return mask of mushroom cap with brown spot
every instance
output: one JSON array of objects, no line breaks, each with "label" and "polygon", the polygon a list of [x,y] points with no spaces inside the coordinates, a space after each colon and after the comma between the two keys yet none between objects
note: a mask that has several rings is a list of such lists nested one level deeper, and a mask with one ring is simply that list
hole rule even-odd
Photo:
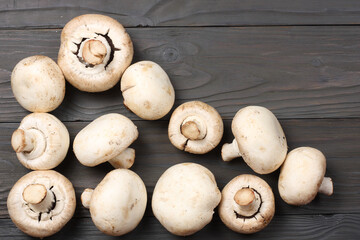
[{"label": "mushroom cap with brown spot", "polygon": [[83,165],[91,167],[110,160],[117,156],[139,137],[137,128],[131,120],[121,114],[111,113],[102,116],[94,120],[79,132],[74,139],[73,148],[75,154],[77,158]]},{"label": "mushroom cap with brown spot", "polygon": [[[208,152],[215,148],[219,143],[223,135],[223,122],[221,117],[214,107],[200,101],[192,101],[184,103],[175,109],[170,119],[168,129],[168,135],[171,142],[175,147],[181,150],[192,153],[197,154],[203,154]],[[206,134],[204,138],[200,140],[192,140],[187,138],[182,134],[181,130],[181,126],[186,118],[192,116],[200,118],[203,122],[206,127]]]},{"label": "mushroom cap with brown spot", "polygon": [[121,89],[124,100],[124,105],[142,119],[151,120],[156,120],[161,118],[167,114],[171,109],[175,100],[175,91],[166,72],[157,64],[151,61],[142,61],[134,64],[127,68],[122,77],[121,82]]},{"label": "mushroom cap with brown spot", "polygon": [[45,142],[45,148],[43,152],[38,156],[34,157],[35,151],[27,152],[16,152],[17,157],[21,163],[27,168],[34,170],[46,170],[54,168],[60,164],[64,159],[68,151],[70,142],[70,138],[69,133],[65,125],[58,119],[54,116],[48,113],[31,113],[22,120],[18,129],[21,129],[25,131],[30,130],[38,130],[44,138]]},{"label": "mushroom cap with brown spot", "polygon": [[289,152],[285,161],[281,168],[279,178],[278,187],[281,198],[289,204],[296,205],[304,205],[310,203],[316,196],[325,174],[326,168],[326,159],[322,152],[314,148],[308,147],[299,147]]},{"label": "mushroom cap with brown spot", "polygon": [[[269,185],[265,181],[258,177],[254,175],[247,174],[243,174],[238,176],[233,179],[226,185],[222,191],[222,198],[221,202],[219,206],[219,215],[224,224],[229,228],[235,232],[248,234],[257,232],[261,230],[267,226],[273,218],[275,211],[275,202],[273,193]],[[235,203],[234,197],[238,191],[244,188],[249,188],[253,190],[260,199],[261,203],[259,207],[257,212],[251,216],[247,217],[239,216],[236,212],[238,207],[236,201]]]},{"label": "mushroom cap with brown spot", "polygon": [[114,236],[121,236],[135,229],[143,217],[146,208],[147,200],[147,194],[145,185],[139,176],[131,170],[125,169],[115,169],[108,173],[95,189],[91,196],[90,207],[91,218],[98,229],[106,234]]},{"label": "mushroom cap with brown spot", "polygon": [[[51,170],[45,171],[33,171],[27,174],[18,180],[12,188],[7,199],[7,206],[10,217],[16,226],[22,231],[31,236],[41,238],[50,236],[61,230],[61,229],[72,217],[74,213],[76,205],[76,200],[74,188],[69,180],[58,172]],[[23,194],[25,188],[31,184],[41,184],[52,191],[56,197],[57,202],[53,210],[48,213],[42,213],[41,221],[39,221],[38,216],[30,210],[23,198],[22,194]]]},{"label": "mushroom cap with brown spot", "polygon": [[11,85],[14,96],[21,106],[32,112],[50,112],[57,108],[63,101],[65,94],[65,80],[62,72],[58,65],[50,58],[45,56],[38,55],[34,56],[28,57],[18,62],[13,71],[11,77]]},{"label": "mushroom cap with brown spot", "polygon": [[[119,80],[124,71],[131,63],[133,55],[133,48],[132,41],[122,25],[114,19],[107,16],[96,14],[86,14],[74,18],[66,24],[61,33],[61,44],[58,56],[58,63],[64,74],[66,79],[74,86],[82,91],[93,92],[99,92],[107,90],[114,86]],[[106,55],[101,57],[101,61],[95,62],[100,64],[93,65],[85,63],[82,53],[85,43],[92,40],[99,40],[106,49]]]},{"label": "mushroom cap with brown spot", "polygon": [[168,231],[176,235],[183,236],[187,236],[195,233],[204,227],[212,220],[214,209],[219,203],[221,199],[221,194],[218,188],[213,174],[206,168],[198,164],[192,163],[182,163],[173,166],[166,170],[159,179],[155,187],[152,199],[152,209],[155,216]]}]

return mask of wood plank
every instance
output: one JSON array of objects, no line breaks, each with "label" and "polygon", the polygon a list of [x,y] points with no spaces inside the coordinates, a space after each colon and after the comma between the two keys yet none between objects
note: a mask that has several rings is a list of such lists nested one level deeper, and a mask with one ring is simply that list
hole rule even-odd
[{"label": "wood plank", "polygon": [[29,1],[23,0],[3,0],[0,4],[0,28],[61,28],[72,18],[81,14],[92,13],[106,14],[116,19],[128,27],[145,26],[223,26],[285,25],[318,25],[341,24],[360,24],[360,2],[355,0],[346,0],[342,1],[330,0],[313,1],[309,0],[292,1],[284,0],[269,1],[263,0],[244,0],[240,2],[235,0],[221,1],[195,0],[186,2],[174,0],[144,0],[122,1],[109,0],[105,1],[85,0]]},{"label": "wood plank", "polygon": [[[194,235],[188,237],[185,239],[274,239],[278,240],[285,239],[314,239],[318,240],[343,239],[358,239],[360,232],[358,225],[360,221],[360,214],[346,214],[324,215],[289,215],[275,216],[271,223],[263,231],[250,235],[244,235],[233,232],[222,223],[217,214],[215,214],[213,220],[203,229]],[[115,237],[108,236],[97,230],[90,218],[73,218],[60,232],[46,239],[115,239]],[[121,239],[181,239],[166,231],[154,217],[144,217],[137,228],[128,234],[121,237]],[[10,219],[0,219],[0,239],[33,239],[18,230]]]},{"label": "wood plank", "polygon": [[[276,200],[276,215],[302,214],[360,213],[360,176],[359,172],[360,166],[358,159],[360,149],[353,144],[360,142],[360,119],[326,119],[320,120],[305,119],[301,120],[285,120],[281,122],[287,137],[290,149],[301,146],[312,146],[321,150],[327,157],[327,175],[334,180],[334,196],[317,196],[315,200],[308,205],[300,207],[289,206],[282,201],[277,190],[277,182],[279,171],[261,177],[266,180],[273,189]],[[136,120],[135,124],[139,127],[140,136],[133,145],[136,150],[136,160],[132,170],[139,174],[147,186],[149,201],[156,183],[161,174],[169,167],[175,164],[183,162],[194,162],[204,165],[214,173],[220,190],[235,176],[245,173],[255,174],[240,158],[229,163],[223,162],[220,156],[220,146],[208,154],[202,155],[195,155],[183,152],[172,146],[167,137],[167,121],[161,121],[149,122]],[[6,201],[8,193],[14,183],[29,171],[20,164],[10,146],[10,140],[12,132],[19,125],[14,123],[0,123],[0,130],[1,134],[0,139],[0,218],[7,218]],[[89,217],[88,211],[81,206],[80,199],[81,192],[88,187],[95,187],[112,167],[107,163],[91,168],[80,165],[71,150],[65,160],[56,170],[68,177],[76,188],[78,204],[76,217]],[[81,130],[87,123],[83,122],[68,122],[66,124],[73,139],[77,132]],[[232,140],[230,127],[231,121],[225,120],[225,134],[221,144]],[[150,210],[147,215],[152,215]]]},{"label": "wood plank", "polygon": [[[144,60],[152,60],[159,63],[168,73],[176,90],[176,106],[184,102],[197,99],[208,103],[217,109],[224,119],[231,119],[239,108],[248,105],[263,105],[274,111],[279,118],[339,118],[360,117],[360,49],[359,44],[360,34],[359,27],[330,27],[292,27],[220,28],[158,28],[128,29],[135,46],[135,61]],[[10,87],[10,74],[17,62],[27,56],[38,54],[46,55],[56,59],[59,45],[60,30],[0,31],[0,82],[0,122],[19,122],[26,112],[13,97]],[[81,92],[68,85],[64,102],[54,113],[63,121],[91,120],[103,114],[111,112],[119,112],[133,119],[140,119],[123,107],[119,85],[108,91],[95,94]]]}]

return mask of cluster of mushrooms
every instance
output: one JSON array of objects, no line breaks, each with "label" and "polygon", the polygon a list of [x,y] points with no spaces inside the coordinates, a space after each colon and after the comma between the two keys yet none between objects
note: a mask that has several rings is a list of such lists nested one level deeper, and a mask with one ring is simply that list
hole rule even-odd
[{"label": "cluster of mushrooms", "polygon": [[[81,91],[98,92],[110,89],[121,79],[121,89],[125,106],[142,119],[153,120],[162,118],[173,108],[175,97],[174,89],[165,71],[156,63],[149,61],[141,61],[130,66],[133,55],[132,41],[121,24],[110,17],[94,14],[87,14],[75,18],[68,22],[62,31],[60,48],[57,63],[45,56],[34,56],[23,59],[14,68],[11,78],[12,91],[19,104],[32,113],[25,117],[12,135],[11,144],[20,162],[28,169],[35,170],[20,178],[10,191],[7,202],[9,214],[14,224],[24,232],[35,237],[46,237],[58,232],[73,216],[76,204],[74,187],[66,177],[52,170],[64,160],[70,144],[69,134],[64,124],[54,116],[48,113],[60,105],[65,95],[65,79]],[[155,216],[168,231],[176,235],[185,236],[196,233],[211,221],[216,207],[224,224],[234,231],[247,234],[259,231],[269,224],[275,213],[274,195],[269,185],[258,176],[247,174],[240,175],[231,180],[220,193],[212,171],[198,164],[192,163],[182,163],[171,167],[164,172],[156,184],[152,198],[152,209]],[[94,223],[98,229],[108,235],[119,236],[134,230],[143,217],[148,200],[145,184],[137,174],[128,169],[134,164],[135,150],[129,147],[138,137],[137,127],[131,120],[121,114],[111,113],[97,118],[78,133],[73,141],[73,151],[82,165],[93,167],[107,161],[116,169],[108,173],[95,189],[85,189],[81,196],[83,206],[89,209]],[[225,162],[241,156],[249,167],[259,174],[269,174],[281,167],[278,185],[280,196],[287,204],[304,205],[312,201],[319,192],[331,195],[334,187],[330,178],[325,177],[326,158],[319,150],[309,147],[300,147],[289,152],[285,135],[279,122],[272,112],[261,106],[249,106],[239,110],[232,121],[232,131],[235,137],[232,143],[223,145],[221,153]],[[200,101],[191,101],[176,107],[169,122],[168,135],[171,142],[176,148],[194,154],[204,154],[215,148],[221,141],[224,129],[222,118],[214,108]]]}]

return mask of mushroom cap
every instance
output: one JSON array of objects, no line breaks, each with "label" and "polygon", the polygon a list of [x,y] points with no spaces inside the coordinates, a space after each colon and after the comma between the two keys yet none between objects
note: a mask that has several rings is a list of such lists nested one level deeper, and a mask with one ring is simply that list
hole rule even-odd
[{"label": "mushroom cap", "polygon": [[[27,174],[18,180],[12,188],[8,196],[7,203],[8,212],[15,225],[22,231],[31,236],[43,238],[52,235],[61,230],[61,229],[72,217],[74,213],[76,205],[76,200],[74,188],[69,180],[58,172],[51,170],[45,171],[33,171]],[[48,212],[43,212],[40,217],[38,212],[32,211],[28,204],[23,199],[23,190],[31,184],[42,184],[55,195],[56,201],[53,209]]]},{"label": "mushroom cap", "polygon": [[137,128],[131,120],[121,114],[111,113],[102,116],[96,119],[80,131],[75,137],[73,145],[73,150],[77,158],[83,165],[92,167],[107,161],[115,157],[125,150],[130,144],[136,140],[138,136],[138,132]]},{"label": "mushroom cap", "polygon": [[[182,104],[174,110],[170,119],[168,129],[168,135],[171,142],[175,147],[181,150],[192,153],[197,154],[204,154],[210,151],[216,147],[219,143],[223,135],[223,122],[221,117],[214,107],[200,101],[191,101]],[[198,117],[206,127],[206,134],[204,138],[200,140],[192,140],[187,138],[182,134],[181,130],[181,126],[186,118],[190,117],[193,116]]]},{"label": "mushroom cap", "polygon": [[13,71],[11,77],[11,85],[14,96],[21,106],[27,110],[33,112],[50,112],[57,108],[63,101],[65,94],[65,80],[61,70],[57,64],[50,58],[45,56],[37,55],[35,56],[28,57],[18,62]]},{"label": "mushroom cap", "polygon": [[294,205],[304,205],[310,203],[314,199],[317,194],[324,177],[326,169],[326,159],[322,152],[314,148],[308,147],[299,147],[289,152],[285,161],[281,168],[279,177],[278,186],[279,192],[281,197],[286,203]]},{"label": "mushroom cap", "polygon": [[[125,70],[131,63],[133,55],[133,48],[132,41],[122,25],[114,19],[107,16],[96,14],[86,14],[74,18],[66,24],[61,33],[61,44],[58,56],[58,63],[64,74],[66,79],[75,87],[83,91],[92,92],[99,92],[107,90],[111,88],[119,81],[121,76]],[[83,58],[83,51],[85,43],[93,40],[99,40],[106,49],[106,54],[98,65],[86,64]]]},{"label": "mushroom cap", "polygon": [[155,216],[166,229],[173,234],[181,236],[191,235],[200,230],[212,220],[214,209],[219,203],[221,199],[221,194],[218,188],[213,174],[206,168],[198,164],[192,163],[182,163],[173,166],[166,170],[159,179],[155,187],[152,199],[152,209]]},{"label": "mushroom cap", "polygon": [[124,105],[141,118],[147,120],[156,120],[161,118],[167,114],[171,109],[175,100],[175,94],[174,89],[166,72],[157,64],[151,61],[142,61],[134,64],[127,68],[122,77],[121,82],[121,89],[124,100]]},{"label": "mushroom cap", "polygon": [[[255,175],[243,174],[234,178],[226,185],[222,191],[222,199],[219,208],[219,215],[224,224],[229,228],[235,232],[248,234],[258,232],[267,226],[273,218],[275,211],[275,202],[273,193],[269,185],[263,180]],[[260,204],[257,210],[253,215],[246,217],[238,214],[238,204],[235,202],[234,197],[237,191],[245,188],[249,188],[253,190],[256,196],[260,200]]]},{"label": "mushroom cap", "polygon": [[34,151],[28,152],[25,151],[16,153],[17,157],[23,166],[29,169],[36,170],[46,170],[54,168],[62,162],[66,156],[68,151],[70,142],[70,138],[69,133],[65,125],[58,119],[54,116],[48,113],[32,113],[23,118],[18,129],[21,129],[25,131],[30,130],[38,130],[45,139],[45,148],[43,152],[39,154],[39,153]]},{"label": "mushroom cap", "polygon": [[273,113],[264,107],[256,106],[249,106],[239,110],[232,121],[232,131],[235,137],[240,152],[244,160],[256,173],[263,174],[267,174],[272,172],[279,168],[284,161],[287,153],[287,143],[285,135],[279,122]]},{"label": "mushroom cap", "polygon": [[119,236],[127,233],[136,228],[143,216],[146,208],[147,200],[147,195],[146,188],[141,178],[137,174],[130,170],[126,169],[115,169],[108,173],[95,189],[91,196],[90,207],[91,218],[98,229],[108,235]]}]

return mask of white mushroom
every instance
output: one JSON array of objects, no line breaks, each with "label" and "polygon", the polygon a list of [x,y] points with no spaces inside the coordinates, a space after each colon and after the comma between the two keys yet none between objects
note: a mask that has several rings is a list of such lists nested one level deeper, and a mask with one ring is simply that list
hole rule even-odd
[{"label": "white mushroom", "polygon": [[133,55],[133,48],[132,41],[122,25],[114,19],[107,16],[96,14],[87,14],[76,17],[66,24],[62,31],[61,38],[61,44],[58,56],[58,63],[66,78],[71,84],[82,91],[93,92],[99,92],[107,90],[114,86],[119,80],[126,68],[130,65]]},{"label": "white mushroom", "polygon": [[236,177],[229,182],[224,188],[222,192],[222,199],[219,208],[219,214],[221,219],[227,227],[236,232],[247,234],[258,232],[267,226],[273,218],[275,211],[275,202],[273,193],[269,185],[264,180],[254,175],[244,174]]},{"label": "white mushroom", "polygon": [[104,115],[96,119],[79,132],[74,139],[73,148],[75,154],[77,158],[83,165],[92,167],[105,162],[108,161],[116,168],[129,168],[133,165],[135,157],[135,150],[127,147],[136,140],[138,136],[138,132],[137,128],[131,120],[120,114],[113,113]]},{"label": "white mushroom", "polygon": [[256,106],[249,106],[239,110],[232,121],[232,131],[235,137],[232,143],[223,145],[221,154],[224,161],[228,161],[241,156],[247,164],[251,168],[257,173],[262,174],[267,174],[272,172],[279,168],[285,159],[287,152],[287,143],[285,135],[279,122],[273,113],[264,107]]},{"label": "white mushroom", "polygon": [[75,211],[76,201],[75,192],[71,183],[67,178],[55,171],[51,170],[45,171],[33,171],[20,178],[12,188],[7,199],[7,206],[10,217],[16,226],[22,231],[31,236],[42,238],[52,235],[61,230],[61,229],[72,217]]},{"label": "white mushroom", "polygon": [[326,169],[326,159],[322,152],[314,148],[308,147],[300,147],[289,152],[285,161],[281,168],[278,185],[280,196],[287,203],[293,205],[304,205],[310,203],[316,196],[318,192],[327,195],[333,195],[333,186],[332,179],[328,177],[324,177]]},{"label": "white mushroom", "polygon": [[168,128],[168,135],[172,144],[179,149],[188,152],[196,154],[203,154],[208,152],[215,148],[219,143],[223,135],[223,122],[220,115],[214,108],[207,104],[199,101],[191,101],[183,104],[176,108],[171,117]]},{"label": "white mushroom", "polygon": [[81,197],[81,199],[83,206],[90,209],[91,217],[94,223],[99,230],[106,234],[114,236],[121,236],[135,229],[143,217],[146,208],[147,200],[147,194],[145,185],[139,176],[135,173],[127,169],[117,169],[108,173],[95,189],[85,189]]},{"label": "white mushroom", "polygon": [[171,167],[164,172],[158,181],[155,187],[152,199],[152,209],[155,216],[166,229],[173,234],[181,236],[187,236],[195,233],[200,230],[212,220],[214,209],[219,203],[221,199],[221,194],[218,188],[213,174],[206,168],[198,164],[192,163],[182,163]]},{"label": "white mushroom", "polygon": [[69,133],[64,124],[53,115],[46,113],[33,113],[28,115],[22,120],[18,129],[14,131],[11,141],[12,146],[20,162],[27,168],[34,170],[46,170],[54,168],[62,162],[66,156],[69,146],[70,140]]},{"label": "white mushroom", "polygon": [[166,72],[156,63],[149,61],[142,61],[134,64],[127,68],[122,77],[121,82],[121,89],[124,100],[124,105],[141,118],[147,120],[156,120],[161,118],[167,114],[171,109],[175,100],[175,94],[174,89]]},{"label": "white mushroom", "polygon": [[11,77],[11,85],[14,96],[21,106],[32,112],[50,112],[57,108],[63,101],[65,94],[65,80],[61,70],[57,64],[50,58],[45,56],[38,55],[25,58],[18,63],[13,70]]}]

